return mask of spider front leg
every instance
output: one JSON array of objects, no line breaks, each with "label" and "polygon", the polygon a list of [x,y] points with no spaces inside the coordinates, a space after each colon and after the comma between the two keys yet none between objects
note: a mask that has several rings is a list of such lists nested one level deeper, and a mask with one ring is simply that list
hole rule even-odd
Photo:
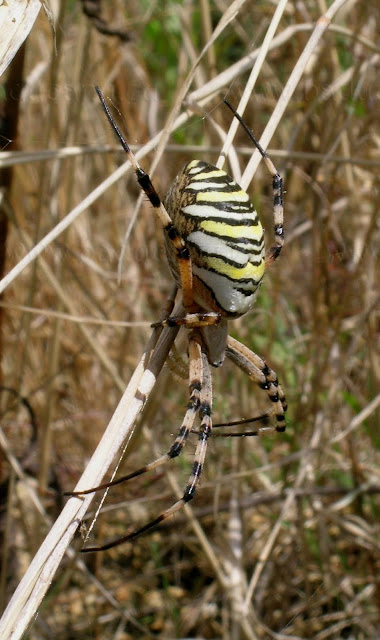
[{"label": "spider front leg", "polygon": [[[273,411],[276,421],[275,431],[282,432],[286,430],[285,413],[287,409],[287,405],[284,393],[281,386],[279,385],[276,373],[268,367],[264,360],[258,356],[247,347],[232,337],[228,335],[226,354],[239,368],[249,375],[250,379],[266,392],[273,406]],[[264,427],[261,431],[267,431],[268,429]]]},{"label": "spider front leg", "polygon": [[193,332],[190,336],[189,343],[189,383],[190,397],[186,413],[178,434],[168,452],[151,463],[131,473],[116,480],[82,492],[71,492],[64,495],[79,496],[107,488],[131,479],[156,468],[164,464],[181,453],[194,424],[195,417],[198,412],[201,422],[194,462],[191,474],[182,498],[154,519],[143,526],[122,537],[100,546],[88,547],[80,550],[85,553],[103,551],[112,548],[137,537],[141,534],[157,525],[168,518],[180,509],[193,498],[202,472],[207,446],[207,442],[212,430],[211,414],[212,396],[212,385],[210,368],[207,357],[203,352],[197,332]]}]

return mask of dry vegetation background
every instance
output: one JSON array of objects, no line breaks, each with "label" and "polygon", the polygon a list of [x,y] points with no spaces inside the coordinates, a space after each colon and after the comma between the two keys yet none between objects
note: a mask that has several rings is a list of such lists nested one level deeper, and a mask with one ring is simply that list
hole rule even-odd
[{"label": "dry vegetation background", "polygon": [[[283,436],[212,439],[202,483],[192,507],[198,528],[181,512],[163,526],[130,543],[103,554],[64,559],[36,620],[26,639],[127,638],[253,638],[378,639],[380,618],[379,240],[380,92],[380,7],[376,1],[348,1],[315,52],[270,144],[270,155],[285,179],[287,242],[280,260],[268,273],[255,310],[230,326],[233,334],[263,356],[277,372],[288,398],[288,430]],[[149,323],[157,319],[170,286],[159,225],[144,200],[129,236],[118,283],[118,264],[124,236],[135,215],[139,189],[131,172],[90,207],[4,292],[1,309],[1,429],[22,470],[11,469],[5,454],[0,459],[1,610],[5,605],[62,505],[62,491],[72,489],[101,436],[150,334]],[[22,83],[17,148],[1,178],[6,200],[1,211],[3,274],[125,159],[110,132],[93,87],[97,83],[121,113],[120,123],[130,144],[140,147],[162,129],[191,65],[230,3],[223,0],[172,2],[114,0],[103,4],[102,20],[92,20],[81,11],[92,4],[62,0],[54,41],[48,21],[42,11],[22,52],[15,61],[1,90],[3,105]],[[162,195],[181,166],[195,156],[215,163],[221,143],[212,122],[227,130],[232,118],[221,101],[225,95],[237,106],[250,70],[237,70],[235,76],[201,107],[187,103],[191,117],[169,139],[153,178]],[[244,117],[259,137],[325,3],[306,0],[288,3],[278,31],[285,36],[268,54]],[[91,538],[100,542],[146,522],[175,500],[165,469],[111,490]],[[188,389],[166,368],[124,458],[128,469],[138,468],[166,450],[182,420]],[[260,46],[277,3],[248,0],[200,63],[190,90],[198,89]],[[236,420],[266,409],[265,394],[257,393],[244,375],[228,362],[214,373],[214,421]],[[271,229],[271,184],[262,162],[249,190],[267,229]],[[187,483],[195,435],[181,458],[170,466],[181,487]],[[252,150],[240,129],[235,142],[242,169]],[[22,471],[35,490],[45,515],[40,514],[25,488]],[[77,147],[76,153],[63,159],[57,151]],[[10,151],[7,135],[1,139],[4,152]],[[99,33],[115,25],[120,34]],[[140,162],[148,170],[153,154]],[[52,150],[43,160],[39,150]]]}]

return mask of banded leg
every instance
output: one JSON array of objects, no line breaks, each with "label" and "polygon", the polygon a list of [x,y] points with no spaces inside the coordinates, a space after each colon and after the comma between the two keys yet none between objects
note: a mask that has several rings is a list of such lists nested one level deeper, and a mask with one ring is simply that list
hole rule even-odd
[{"label": "banded leg", "polygon": [[283,223],[284,219],[283,204],[283,180],[268,155],[264,150],[242,118],[236,111],[232,105],[225,98],[224,102],[229,108],[242,126],[251,140],[259,151],[268,169],[272,176],[273,194],[273,210],[275,243],[266,251],[265,262],[265,266],[268,267],[277,259],[281,252],[284,242],[284,227]]},{"label": "banded leg", "polygon": [[184,321],[170,317],[163,321],[155,323],[152,327],[167,326],[178,326],[181,324],[191,324],[191,326],[202,326],[219,323],[220,318],[220,314],[214,312],[202,313],[197,314],[198,306],[194,303],[193,292],[193,276],[192,265],[189,250],[183,238],[177,230],[170,217],[153,184],[148,174],[141,168],[113,118],[108,106],[99,87],[95,87],[105,113],[135,172],[139,184],[157,213],[165,234],[174,247],[183,297],[183,304],[187,313],[191,313],[193,317],[188,323],[185,316]]},{"label": "banded leg", "polygon": [[119,140],[135,172],[139,185],[145,193],[157,213],[165,232],[175,248],[183,295],[183,300],[186,310],[192,310],[193,304],[193,283],[192,268],[189,251],[183,239],[174,226],[157,192],[154,187],[148,174],[141,168],[113,118],[102,93],[99,87],[95,87],[105,113],[111,126]]},{"label": "banded leg", "polygon": [[[282,432],[286,430],[285,413],[287,409],[287,405],[284,393],[281,386],[279,385],[276,373],[268,367],[264,360],[258,356],[244,345],[230,336],[228,336],[226,354],[232,361],[250,377],[252,381],[265,391],[272,403],[274,415],[276,419],[275,431]],[[264,426],[262,431],[267,430]]]},{"label": "banded leg", "polygon": [[185,416],[177,437],[167,453],[149,464],[125,476],[86,491],[65,493],[65,495],[78,496],[104,489],[129,480],[154,469],[164,464],[181,453],[194,423],[196,414],[199,413],[201,420],[200,432],[192,472],[182,498],[169,508],[164,511],[156,518],[145,525],[127,535],[100,546],[83,548],[81,551],[85,553],[107,550],[134,538],[160,523],[182,508],[184,504],[193,498],[202,471],[207,445],[207,440],[211,433],[211,405],[212,397],[211,374],[206,355],[202,353],[199,341],[191,335],[189,343],[189,380],[190,398]]}]

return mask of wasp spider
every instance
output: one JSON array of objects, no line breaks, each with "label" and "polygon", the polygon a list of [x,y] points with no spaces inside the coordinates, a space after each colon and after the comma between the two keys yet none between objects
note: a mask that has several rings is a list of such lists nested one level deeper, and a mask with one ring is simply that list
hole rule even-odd
[{"label": "wasp spider", "polygon": [[172,326],[185,325],[189,331],[189,384],[190,398],[184,419],[174,442],[167,453],[151,463],[120,479],[83,492],[69,495],[82,495],[130,479],[160,466],[181,453],[198,413],[201,423],[192,471],[182,498],[149,523],[119,539],[99,547],[83,548],[84,552],[108,549],[135,537],[169,517],[193,498],[202,473],[208,441],[212,431],[212,386],[210,366],[220,366],[226,356],[248,375],[253,382],[266,392],[272,404],[275,423],[271,430],[285,431],[286,400],[274,371],[268,367],[264,360],[228,334],[227,320],[241,316],[250,310],[256,298],[265,270],[280,254],[284,240],[282,179],[269,158],[240,117],[229,103],[225,101],[259,150],[272,176],[274,200],[274,244],[265,253],[263,229],[257,214],[246,192],[224,171],[203,161],[193,159],[178,174],[163,203],[156,191],[147,173],[140,167],[112,117],[101,91],[96,88],[104,110],[130,161],[140,185],[156,211],[163,227],[167,257],[174,280],[182,293],[183,317],[168,317],[152,326]]}]

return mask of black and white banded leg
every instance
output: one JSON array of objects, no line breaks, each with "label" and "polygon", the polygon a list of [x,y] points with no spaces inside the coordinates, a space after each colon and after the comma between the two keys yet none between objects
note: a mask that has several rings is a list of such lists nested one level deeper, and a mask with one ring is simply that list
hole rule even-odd
[{"label": "black and white banded leg", "polygon": [[80,496],[102,490],[115,485],[125,482],[165,464],[172,459],[180,455],[185,445],[189,434],[193,427],[195,418],[198,412],[201,421],[192,471],[182,498],[175,503],[150,522],[122,537],[100,546],[87,547],[82,549],[83,553],[102,551],[112,548],[135,538],[168,518],[179,510],[194,497],[203,469],[208,440],[212,431],[211,409],[212,401],[212,383],[210,367],[207,357],[202,351],[201,345],[196,335],[191,335],[189,342],[189,383],[190,397],[186,413],[178,434],[168,452],[154,461],[127,475],[121,477],[111,482],[102,484],[89,490],[68,493],[64,495]]},{"label": "black and white banded leg", "polygon": [[[266,392],[272,404],[273,412],[276,422],[274,430],[282,432],[286,430],[285,413],[287,409],[287,405],[284,393],[281,386],[279,385],[276,373],[268,367],[264,360],[257,355],[246,346],[230,336],[228,336],[226,354],[236,365],[250,377],[250,379]],[[263,427],[258,433],[268,431],[268,427]]]},{"label": "black and white banded leg", "polygon": [[[186,312],[186,316],[182,319],[170,317],[164,320],[153,324],[152,326],[177,326],[181,324],[187,324],[194,326],[214,325],[219,323],[221,314],[211,311],[202,311],[198,314],[199,306],[194,303],[193,273],[192,264],[188,247],[183,238],[177,230],[151,180],[149,175],[142,169],[117,125],[111,113],[103,95],[99,87],[95,87],[104,111],[111,126],[126,154],[136,175],[138,183],[148,198],[158,216],[168,241],[173,245],[174,249],[182,294],[183,304]],[[192,314],[188,322],[187,314]]]},{"label": "black and white banded leg", "polygon": [[265,260],[265,266],[268,267],[279,257],[284,243],[284,222],[283,199],[283,181],[281,176],[278,172],[268,155],[256,139],[252,131],[246,124],[242,117],[238,114],[228,100],[224,99],[224,103],[227,105],[244,129],[251,140],[260,152],[267,167],[272,176],[273,194],[273,204],[274,232],[275,240],[273,245],[266,251]]}]

